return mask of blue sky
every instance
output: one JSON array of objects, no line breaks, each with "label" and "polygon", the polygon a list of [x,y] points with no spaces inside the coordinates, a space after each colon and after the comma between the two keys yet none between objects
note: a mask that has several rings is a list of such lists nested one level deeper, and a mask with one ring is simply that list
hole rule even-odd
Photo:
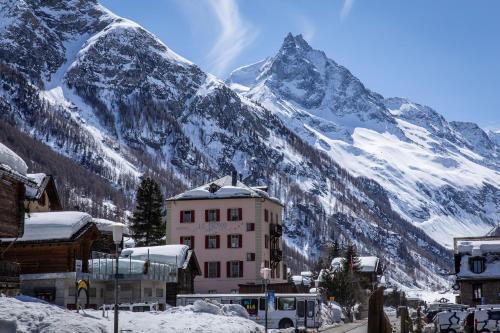
[{"label": "blue sky", "polygon": [[154,33],[171,49],[221,78],[225,78],[233,69],[276,54],[287,32],[302,33],[313,48],[321,49],[331,58],[351,71],[370,89],[388,97],[394,96],[407,97],[419,103],[431,106],[450,120],[473,121],[486,128],[500,129],[500,1],[492,0],[308,0],[101,0],[102,4],[117,14],[135,21]]}]

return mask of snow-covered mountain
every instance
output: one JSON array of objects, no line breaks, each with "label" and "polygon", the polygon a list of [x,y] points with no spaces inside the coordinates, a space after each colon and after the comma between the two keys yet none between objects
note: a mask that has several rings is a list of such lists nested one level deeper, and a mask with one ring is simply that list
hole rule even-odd
[{"label": "snow-covered mountain", "polygon": [[281,119],[286,126],[313,147],[325,153],[355,176],[364,176],[376,181],[387,191],[391,206],[404,218],[423,230],[434,239],[447,247],[453,247],[453,236],[483,235],[494,225],[500,222],[500,147],[495,133],[487,133],[473,123],[449,122],[432,109],[403,98],[386,98],[369,90],[346,69],[327,57],[324,52],[313,49],[300,35],[294,36],[289,33],[276,55],[254,64],[236,69],[226,82],[242,95],[259,103]]},{"label": "snow-covered mountain", "polygon": [[[237,170],[248,184],[265,183],[272,193],[285,202],[285,238],[288,245],[311,257],[331,238],[354,239],[362,252],[386,258],[388,277],[406,285],[426,286],[443,284],[444,280],[437,273],[451,265],[451,253],[413,224],[415,215],[426,221],[440,208],[449,213],[447,222],[456,224],[460,213],[464,216],[463,225],[479,229],[495,222],[494,211],[498,209],[498,151],[490,152],[496,159],[487,159],[482,150],[488,151],[488,141],[470,124],[449,124],[430,109],[402,100],[387,100],[368,90],[346,70],[312,49],[301,38],[289,36],[276,57],[235,72],[230,82],[241,94],[174,52],[149,32],[135,23],[115,15],[93,0],[52,1],[28,0],[0,0],[0,119],[15,127],[99,176],[130,200],[140,175],[148,173],[160,180],[167,196]],[[452,170],[453,162],[436,158],[441,155],[452,156],[461,168],[450,177],[427,175],[417,187],[412,180],[428,171]],[[87,196],[94,184],[88,181],[87,187],[68,192],[78,200],[85,196],[90,206],[103,204]],[[416,126],[409,104],[425,115]],[[418,151],[419,162],[432,164],[412,165],[407,159]],[[467,189],[451,183],[461,177],[467,180]],[[434,178],[438,178],[449,186],[433,186]],[[475,221],[469,212],[477,208],[480,213]],[[461,140],[456,142],[446,138],[447,133]],[[477,185],[479,177],[490,185]],[[408,202],[411,195],[422,203]],[[376,153],[377,148],[387,156]]]}]

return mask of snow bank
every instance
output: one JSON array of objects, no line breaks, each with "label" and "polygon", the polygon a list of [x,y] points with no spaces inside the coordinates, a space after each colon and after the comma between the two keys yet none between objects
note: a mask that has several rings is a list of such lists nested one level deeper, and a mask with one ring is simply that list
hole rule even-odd
[{"label": "snow bank", "polygon": [[25,176],[28,169],[26,163],[16,154],[11,150],[4,145],[0,143],[0,164],[7,168],[17,172]]},{"label": "snow bank", "polygon": [[[231,332],[252,333],[264,332],[264,327],[246,318],[247,314],[245,309],[239,305],[225,305],[203,301],[197,301],[196,305],[171,308],[164,312],[147,312],[141,313],[126,311],[120,311],[119,324],[121,330],[129,330],[136,333],[177,332],[204,332],[208,333]],[[113,332],[113,311],[108,312],[109,318],[102,318],[102,311],[88,310],[79,314],[53,305],[34,302],[23,302],[14,298],[0,297],[0,332],[33,333],[31,332],[46,333],[56,332],[61,333],[104,333]]]},{"label": "snow bank", "polygon": [[156,262],[160,263],[171,264],[175,264],[180,267],[184,264],[189,247],[185,245],[164,245],[160,246],[143,247],[129,248],[122,251],[122,257],[131,257],[134,259],[143,260],[147,260],[149,254],[149,259]]},{"label": "snow bank", "polygon": [[25,302],[12,298],[0,296],[0,332],[17,333],[29,333],[33,332],[44,333],[50,333],[54,332],[63,333],[72,333],[76,332],[83,333],[103,333],[107,332],[105,325],[97,318],[74,313],[68,310],[63,309],[53,305],[34,302]]},{"label": "snow bank", "polygon": [[32,213],[26,216],[25,223],[25,231],[23,237],[19,238],[18,241],[50,240],[55,239],[69,239],[92,219],[90,215],[86,213],[74,211],[66,211],[62,212],[54,212]]}]

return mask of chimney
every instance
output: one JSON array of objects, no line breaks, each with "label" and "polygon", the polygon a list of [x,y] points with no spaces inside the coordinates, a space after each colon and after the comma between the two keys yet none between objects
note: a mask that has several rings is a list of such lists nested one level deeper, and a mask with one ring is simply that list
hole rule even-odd
[{"label": "chimney", "polygon": [[235,170],[233,171],[232,172],[232,180],[231,184],[232,186],[236,186],[237,184],[237,171]]}]

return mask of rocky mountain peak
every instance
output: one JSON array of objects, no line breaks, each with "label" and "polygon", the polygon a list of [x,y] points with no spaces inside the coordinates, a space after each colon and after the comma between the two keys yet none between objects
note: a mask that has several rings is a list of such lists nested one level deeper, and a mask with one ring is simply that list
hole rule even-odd
[{"label": "rocky mountain peak", "polygon": [[288,33],[284,40],[279,53],[283,54],[286,53],[296,53],[307,52],[313,50],[311,46],[306,42],[301,34],[294,36],[290,33]]}]

